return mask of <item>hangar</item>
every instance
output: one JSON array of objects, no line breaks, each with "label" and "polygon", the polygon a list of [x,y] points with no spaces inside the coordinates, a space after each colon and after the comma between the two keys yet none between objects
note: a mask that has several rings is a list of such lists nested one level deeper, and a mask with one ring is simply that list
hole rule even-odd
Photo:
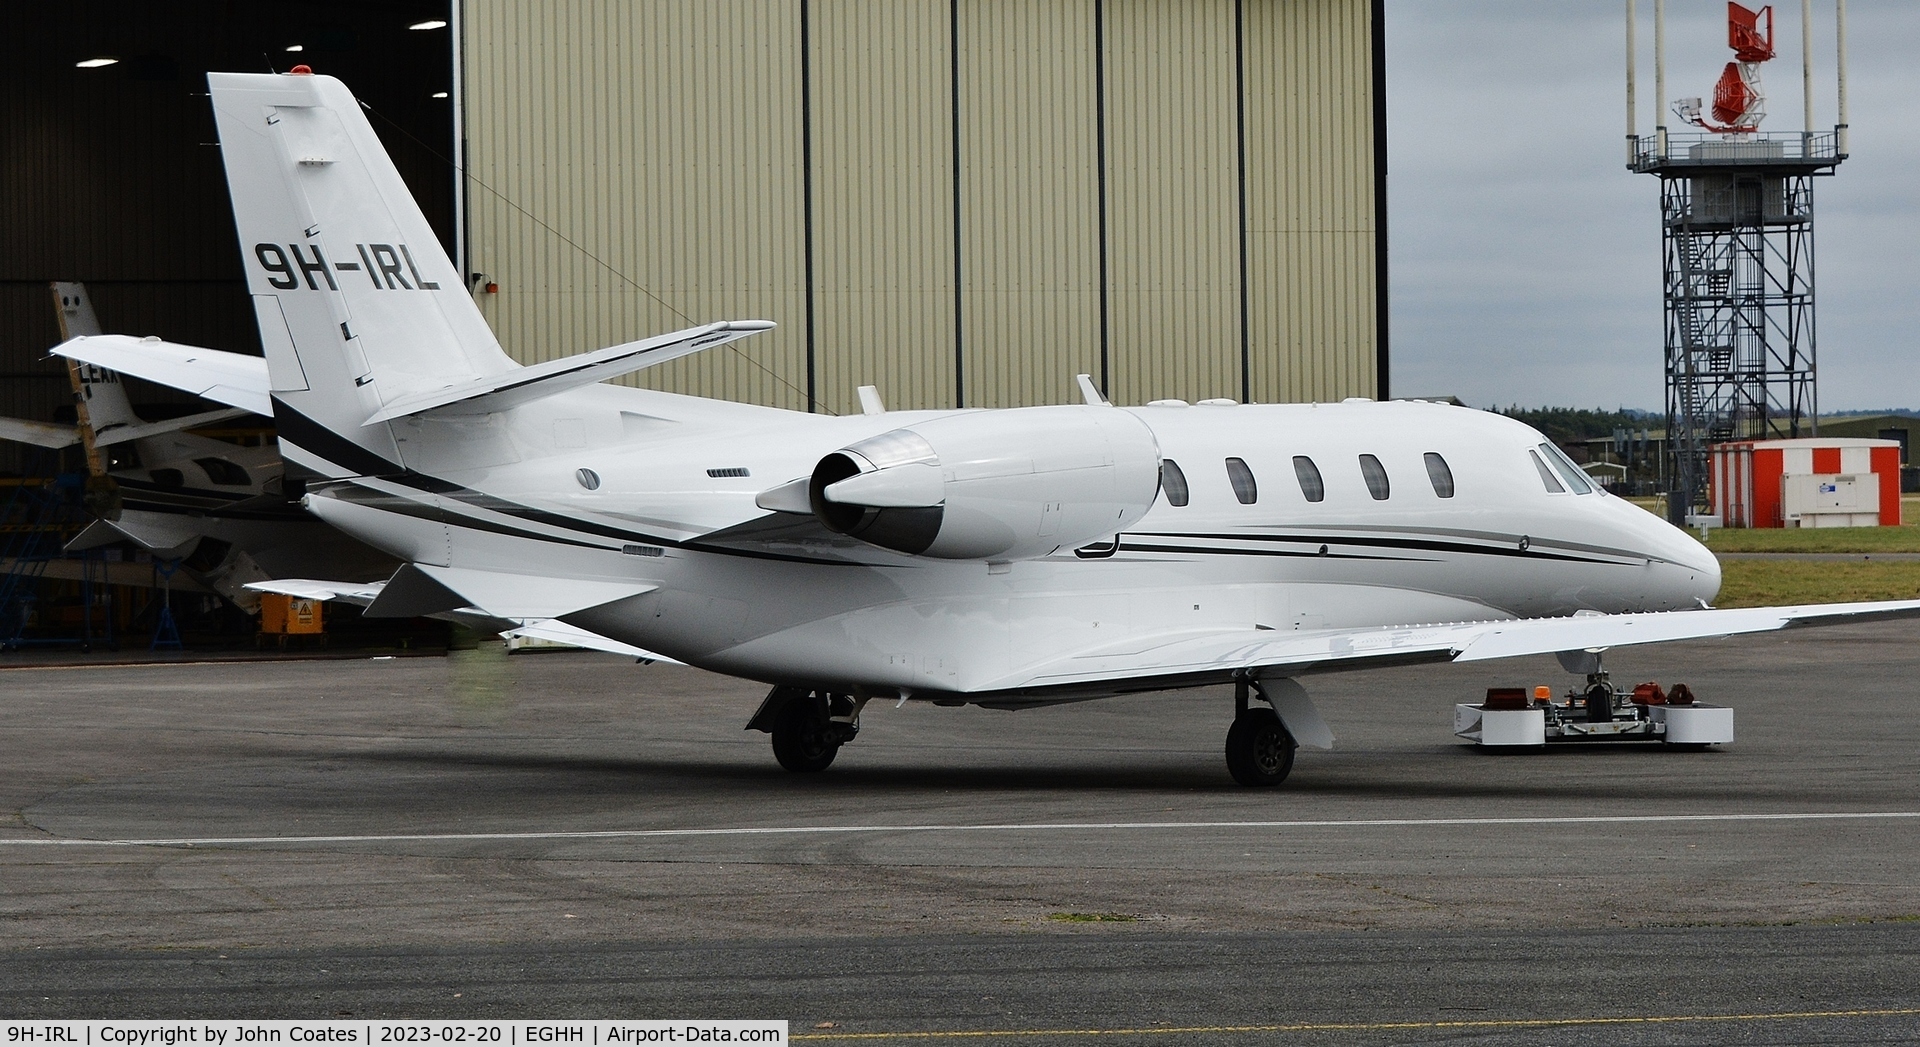
[{"label": "hangar", "polygon": [[[55,279],[87,282],[106,329],[258,353],[200,74],[209,69],[285,68],[299,61],[344,78],[361,98],[510,353],[530,363],[721,317],[773,318],[781,328],[734,350],[663,366],[641,379],[670,389],[822,411],[856,411],[855,386],[872,383],[893,408],[1020,405],[1070,399],[1074,373],[1091,373],[1119,403],[1164,397],[1291,401],[1386,395],[1384,71],[1380,0],[783,0],[669,0],[641,5],[592,0],[525,6],[484,0],[319,4],[87,1],[9,12],[0,136],[10,160],[0,178],[0,414],[46,420],[70,401],[64,370],[42,356],[57,339],[46,286]],[[0,468],[25,466],[9,447]]]}]

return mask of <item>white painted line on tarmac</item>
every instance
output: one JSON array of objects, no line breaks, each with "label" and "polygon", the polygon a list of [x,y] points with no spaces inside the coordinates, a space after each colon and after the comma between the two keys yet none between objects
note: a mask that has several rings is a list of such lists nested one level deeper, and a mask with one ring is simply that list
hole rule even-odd
[{"label": "white painted line on tarmac", "polygon": [[0,847],[41,846],[166,847],[443,842],[544,841],[901,833],[1049,832],[1115,832],[1153,830],[1384,828],[1402,827],[1681,824],[1759,822],[1825,822],[1920,819],[1920,811],[1873,811],[1865,812],[1798,812],[1735,814],[1478,817],[1410,819],[1085,822],[1037,823],[834,825],[467,833],[97,839],[47,837],[0,839]]}]

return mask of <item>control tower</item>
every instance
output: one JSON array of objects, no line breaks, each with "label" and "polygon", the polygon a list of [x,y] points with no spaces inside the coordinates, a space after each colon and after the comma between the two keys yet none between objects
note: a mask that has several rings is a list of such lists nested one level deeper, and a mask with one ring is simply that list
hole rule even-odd
[{"label": "control tower", "polygon": [[[1759,70],[1774,57],[1772,6],[1755,11],[1728,2],[1728,43],[1735,53],[1716,84],[1710,108],[1699,97],[1672,100],[1671,114],[1696,131],[1669,131],[1665,112],[1650,137],[1635,133],[1635,2],[1627,0],[1628,168],[1660,178],[1664,271],[1664,353],[1669,462],[1668,517],[1681,526],[1708,513],[1707,456],[1711,443],[1817,435],[1813,178],[1832,174],[1847,155],[1845,72],[1845,0],[1836,0],[1838,122],[1832,131],[1814,132],[1811,0],[1802,0],[1802,65],[1806,131],[1761,131],[1767,107]],[[1656,98],[1665,106],[1665,0],[1655,0]]]}]

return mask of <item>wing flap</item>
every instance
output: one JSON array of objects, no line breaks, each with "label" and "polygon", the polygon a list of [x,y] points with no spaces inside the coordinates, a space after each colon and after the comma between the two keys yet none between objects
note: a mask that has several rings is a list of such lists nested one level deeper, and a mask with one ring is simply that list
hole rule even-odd
[{"label": "wing flap", "polygon": [[166,342],[156,337],[136,338],[120,334],[77,337],[51,349],[51,353],[151,381],[267,417],[273,415],[267,366],[264,358]]},{"label": "wing flap", "polygon": [[501,411],[570,389],[603,381],[774,328],[771,321],[725,321],[511,370],[427,392],[398,397],[368,418],[364,424],[370,425],[413,415],[428,417],[481,415]]}]

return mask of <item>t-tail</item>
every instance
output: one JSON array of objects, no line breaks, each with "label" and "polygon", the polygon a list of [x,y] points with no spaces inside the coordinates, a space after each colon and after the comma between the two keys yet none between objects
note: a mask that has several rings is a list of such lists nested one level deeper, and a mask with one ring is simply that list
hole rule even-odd
[{"label": "t-tail", "polygon": [[406,468],[402,447],[387,420],[370,421],[396,402],[514,370],[353,96],[339,80],[314,74],[207,74],[247,277],[267,361],[281,447],[287,458],[324,476],[398,473]]},{"label": "t-tail", "polygon": [[[69,362],[78,406],[83,415],[80,423],[91,426],[95,438],[121,428],[142,425],[142,420],[135,412],[118,373],[86,363]],[[78,337],[95,336],[103,334],[84,284],[77,282],[55,281],[51,285],[62,342]]]}]

